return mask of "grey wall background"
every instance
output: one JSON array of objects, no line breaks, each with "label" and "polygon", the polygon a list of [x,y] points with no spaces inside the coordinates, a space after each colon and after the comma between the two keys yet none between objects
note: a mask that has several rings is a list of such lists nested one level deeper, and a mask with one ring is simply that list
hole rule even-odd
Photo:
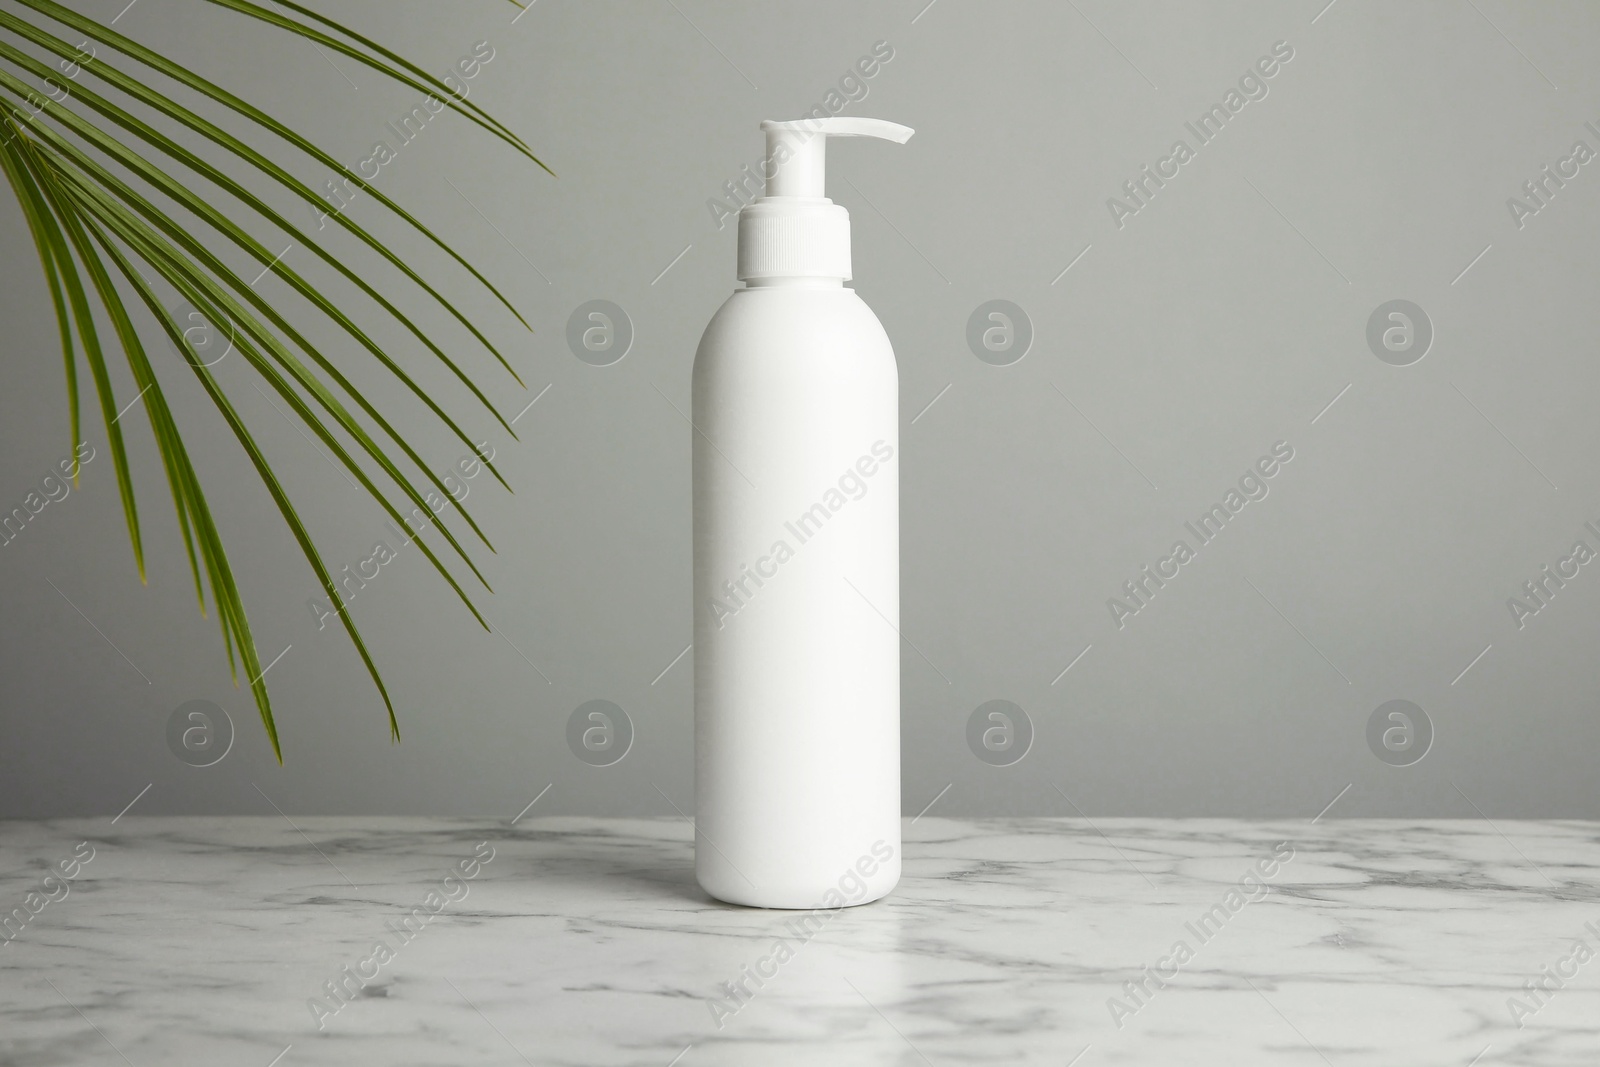
[{"label": "grey wall background", "polygon": [[[402,335],[384,341],[497,450],[515,496],[475,479],[468,502],[501,550],[481,558],[497,594],[480,601],[501,634],[481,632],[413,547],[384,569],[351,607],[395,693],[405,742],[390,745],[381,704],[346,638],[307,609],[318,588],[246,461],[174,355],[163,369],[241,578],[270,674],[287,764],[276,767],[246,692],[231,687],[215,622],[199,617],[143,408],[126,416],[149,555],[149,587],[136,579],[101,426],[86,409],[85,437],[100,450],[79,491],[46,509],[0,558],[0,815],[23,817],[117,811],[140,793],[137,812],[419,812],[514,816],[548,785],[536,812],[667,813],[692,809],[692,656],[673,662],[691,638],[688,381],[699,332],[733,285],[734,227],[716,227],[705,202],[761,152],[757,122],[806,112],[880,39],[895,52],[848,111],[916,126],[908,146],[844,145],[831,152],[830,191],[854,216],[856,285],[895,339],[902,382],[904,794],[907,813],[1016,813],[1317,815],[1401,815],[1600,816],[1594,781],[1600,566],[1588,565],[1520,630],[1506,602],[1600,523],[1595,227],[1600,163],[1586,165],[1519,229],[1506,202],[1580,140],[1600,151],[1599,11],[1581,3],[1024,3],[541,2],[513,24],[506,5],[370,1],[327,8],[439,72],[484,40],[496,51],[472,89],[560,174],[554,180],[462,121],[438,120],[381,172],[380,185],[468,253],[535,325],[532,336],[368,202],[353,208],[474,309],[531,387],[526,393],[419,298],[412,304],[458,351],[509,417],[547,388],[510,439]],[[117,25],[300,126],[341,160],[361,160],[415,94],[205,4],[142,0]],[[0,503],[17,504],[70,447],[55,325],[23,220],[8,196],[1,203]],[[236,358],[218,372],[263,439],[334,566],[363,559],[387,533],[380,514],[258,392]],[[1295,458],[1121,630],[1106,605],[1279,440]],[[1106,201],[1161,156],[1279,40],[1295,55],[1207,146],[1119,229]],[[225,760],[198,770],[174,758],[164,735],[173,708],[199,698],[226,708],[238,736]],[[634,748],[613,767],[588,767],[566,747],[567,717],[589,699],[614,700],[635,724]],[[599,297],[624,307],[637,335],[626,359],[594,368],[566,349],[567,316]],[[964,740],[972,709],[994,698],[1019,704],[1035,730],[1027,757],[1006,768],[980,762]],[[1002,368],[979,361],[965,342],[968,315],[991,298],[1020,305],[1036,333],[1025,359]],[[1436,734],[1425,760],[1400,768],[1380,761],[1366,740],[1373,709],[1398,698],[1422,707]],[[1368,348],[1368,316],[1394,298],[1419,304],[1435,333],[1425,359],[1392,367]],[[463,451],[347,345],[320,334],[445,469]],[[80,9],[110,19],[125,0],[83,0]],[[307,179],[328,176],[276,145]]]}]

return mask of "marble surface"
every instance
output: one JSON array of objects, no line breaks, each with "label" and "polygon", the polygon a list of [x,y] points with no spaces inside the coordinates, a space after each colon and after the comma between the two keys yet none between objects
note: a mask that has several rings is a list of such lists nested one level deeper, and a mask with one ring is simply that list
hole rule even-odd
[{"label": "marble surface", "polygon": [[[0,917],[16,908],[0,948],[0,1064],[269,1065],[343,1064],[736,1065],[966,1064],[1595,1065],[1600,1054],[1600,824],[1565,821],[1285,821],[1102,819],[907,820],[901,887],[880,903],[821,914],[797,934],[797,914],[728,907],[707,899],[691,878],[692,828],[680,819],[523,818],[516,823],[394,818],[128,818],[0,823]],[[343,979],[349,999],[330,999],[326,984]]]}]

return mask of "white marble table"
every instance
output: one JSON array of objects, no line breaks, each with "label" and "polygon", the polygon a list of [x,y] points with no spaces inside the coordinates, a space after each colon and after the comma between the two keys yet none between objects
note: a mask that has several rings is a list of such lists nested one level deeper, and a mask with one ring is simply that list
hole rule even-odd
[{"label": "white marble table", "polygon": [[[1095,819],[920,820],[906,829],[904,881],[885,902],[819,915],[808,938],[794,932],[799,913],[732,908],[710,901],[692,882],[690,827],[682,821],[527,817],[516,824],[408,818],[280,818],[129,818],[0,823],[0,917],[17,908],[0,949],[0,1064],[243,1065],[614,1065],[1205,1064],[1563,1064],[1600,1064],[1600,935],[1600,825],[1582,822]],[[1523,984],[1565,970],[1536,999]],[[325,983],[343,979],[349,1000],[328,998]],[[742,983],[750,994],[730,1001],[723,983]]]}]

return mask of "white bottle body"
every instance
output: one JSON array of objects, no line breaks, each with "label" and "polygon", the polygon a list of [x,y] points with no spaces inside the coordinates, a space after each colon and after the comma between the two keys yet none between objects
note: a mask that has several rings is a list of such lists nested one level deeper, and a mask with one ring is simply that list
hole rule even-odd
[{"label": "white bottle body", "polygon": [[713,318],[699,346],[693,371],[696,805],[696,876],[702,888],[725,902],[776,908],[835,907],[878,899],[894,888],[900,873],[898,378],[892,347],[879,321],[854,292],[837,281],[812,279],[738,289]]}]

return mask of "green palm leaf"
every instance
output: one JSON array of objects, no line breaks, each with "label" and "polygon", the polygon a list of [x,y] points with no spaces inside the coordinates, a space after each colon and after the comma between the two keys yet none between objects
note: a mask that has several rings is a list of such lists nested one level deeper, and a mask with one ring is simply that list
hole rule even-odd
[{"label": "green palm leaf", "polygon": [[[466,269],[514,314],[515,310],[500,292],[459,254],[379,190],[304,137],[239,97],[109,28],[48,0],[18,0],[23,4],[41,12],[118,51],[270,131],[309,156],[322,166],[339,174],[425,235]],[[548,171],[548,167],[508,136],[501,137]],[[458,109],[462,106],[452,95],[444,99],[447,106]]]},{"label": "green palm leaf", "polygon": [[[211,250],[219,237],[278,275],[316,316],[331,323],[405,387],[458,439],[475,448],[472,437],[359,323],[356,311],[328,298],[316,283],[285,265],[228,208],[191,187],[200,177],[268,229],[289,239],[357,288],[380,317],[397,324],[456,377],[509,434],[511,427],[468,373],[389,296],[199,151],[183,146],[139,115],[88,88],[78,76],[86,73],[150,113],[196,134],[215,152],[239,160],[323,215],[375,253],[464,327],[515,378],[511,365],[474,322],[408,263],[269,156],[123,68],[128,60],[245,119],[345,178],[465,269],[526,327],[526,322],[484,276],[425,225],[304,137],[252,105],[116,31],[50,0],[17,0],[25,15],[0,12],[0,31],[58,60],[57,68],[0,36],[0,90],[29,110],[0,102],[0,163],[34,239],[60,330],[74,447],[80,439],[78,357],[82,352],[105,425],[136,566],[145,580],[144,554],[131,474],[100,315],[107,319],[147,412],[169,486],[201,611],[213,601],[235,685],[242,666],[278,761],[282,752],[263,672],[233,571],[176,419],[123,295],[130,291],[180,353],[185,351],[184,326],[163,303],[156,283],[165,284],[212,322],[232,324],[234,346],[246,363],[391,518],[405,526],[402,506],[423,517],[485,588],[489,587],[468,552],[431,505],[452,495],[425,460],[328,355],[308,340],[295,316],[266,298]],[[400,85],[429,94],[547,171],[521,139],[475,104],[452,94],[442,81],[379,43],[295,3],[279,2],[280,11],[246,0],[208,1],[353,59]],[[260,446],[210,368],[196,360],[185,360],[254,467],[337,614],[386,705],[391,737],[399,739],[398,715],[380,673],[313,539]],[[417,533],[414,542],[480,625],[488,626],[453,573]],[[111,50],[88,61],[44,20],[84,35]],[[44,102],[28,77],[54,86],[66,70],[73,89]],[[457,503],[461,520],[493,551],[477,522]],[[391,458],[368,424],[400,453]],[[380,472],[388,489],[369,476],[363,460]],[[428,494],[401,463],[421,472]]]},{"label": "green palm leaf", "polygon": [[[343,212],[329,212],[327,200],[259,151],[189,109],[109,65],[95,62],[82,70],[193,131],[260,170],[368,246],[434,298],[516,377],[498,349],[483,335],[476,325],[401,259]],[[0,26],[70,62],[80,57],[79,51],[63,40],[0,11]],[[137,119],[80,86],[78,96],[92,109],[122,126]],[[459,260],[459,256],[425,227],[375,190],[369,190],[385,205]],[[308,150],[319,163],[344,173],[352,182],[364,185],[358,178],[307,141],[302,144],[291,138],[291,143]],[[149,127],[141,122],[131,130],[142,138]],[[416,333],[408,320],[400,320]],[[473,270],[479,281],[489,284]],[[399,318],[399,312],[384,308]],[[505,303],[491,285],[490,290]],[[197,79],[196,85],[210,85]]]}]

